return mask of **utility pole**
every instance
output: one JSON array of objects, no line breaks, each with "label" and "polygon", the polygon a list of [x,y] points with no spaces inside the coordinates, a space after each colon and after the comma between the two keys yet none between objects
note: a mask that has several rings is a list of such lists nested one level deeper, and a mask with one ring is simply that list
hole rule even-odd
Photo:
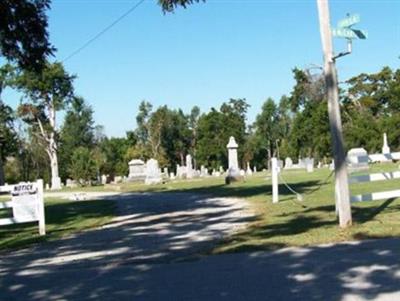
[{"label": "utility pole", "polygon": [[336,204],[339,215],[339,223],[340,227],[344,228],[352,224],[352,219],[349,192],[348,178],[342,131],[342,126],[339,103],[338,83],[333,50],[331,29],[330,25],[329,6],[328,0],[317,0],[322,45],[324,56],[324,74],[326,87],[327,91],[329,120],[332,139],[335,168],[335,184],[336,194],[335,192]]}]

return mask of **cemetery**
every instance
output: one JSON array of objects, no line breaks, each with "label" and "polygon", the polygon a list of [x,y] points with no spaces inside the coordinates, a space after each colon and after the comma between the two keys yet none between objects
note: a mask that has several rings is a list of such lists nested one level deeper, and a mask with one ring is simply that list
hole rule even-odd
[{"label": "cemetery", "polygon": [[238,300],[330,300],[335,301],[400,300],[400,105],[399,24],[400,1],[235,1],[169,0],[101,1],[3,0],[0,7],[0,94],[0,300]]}]

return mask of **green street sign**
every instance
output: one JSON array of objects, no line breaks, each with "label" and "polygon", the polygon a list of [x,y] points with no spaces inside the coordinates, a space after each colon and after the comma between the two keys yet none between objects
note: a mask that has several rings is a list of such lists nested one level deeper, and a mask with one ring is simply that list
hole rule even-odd
[{"label": "green street sign", "polygon": [[332,29],[332,32],[333,36],[342,38],[351,39],[365,39],[368,37],[368,33],[366,31],[362,30],[353,29],[349,28],[338,28],[336,29]]},{"label": "green street sign", "polygon": [[358,14],[353,14],[355,15],[351,15],[346,18],[339,21],[338,24],[338,28],[348,28],[360,22],[360,15]]}]

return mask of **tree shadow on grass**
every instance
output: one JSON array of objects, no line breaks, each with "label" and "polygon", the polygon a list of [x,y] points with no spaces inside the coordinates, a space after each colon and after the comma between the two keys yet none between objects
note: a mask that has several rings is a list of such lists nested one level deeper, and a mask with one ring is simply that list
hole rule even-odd
[{"label": "tree shadow on grass", "polygon": [[[116,206],[114,202],[103,200],[94,200],[92,201],[74,201],[70,202],[66,201],[45,203],[46,236],[39,236],[37,222],[18,224],[0,227],[0,245],[1,249],[11,249],[24,247],[31,244],[54,239],[59,238],[64,235],[72,232],[74,233],[92,228],[98,226],[100,222],[104,223],[107,219],[111,219],[115,214],[116,210]],[[10,217],[13,215],[10,211]]]}]

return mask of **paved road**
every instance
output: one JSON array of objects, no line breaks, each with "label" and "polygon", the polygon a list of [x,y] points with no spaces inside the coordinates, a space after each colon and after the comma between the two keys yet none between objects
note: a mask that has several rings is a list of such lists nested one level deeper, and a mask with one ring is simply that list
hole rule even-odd
[{"label": "paved road", "polygon": [[353,243],[319,246],[311,248],[288,248],[273,252],[242,253],[202,257],[192,256],[210,246],[211,242],[241,226],[253,217],[244,208],[244,204],[237,200],[208,199],[189,195],[148,195],[131,195],[119,200],[121,215],[115,222],[104,229],[89,232],[58,242],[41,245],[33,249],[0,255],[0,300],[340,300],[344,301],[373,300],[400,300],[400,239],[375,240]]}]

